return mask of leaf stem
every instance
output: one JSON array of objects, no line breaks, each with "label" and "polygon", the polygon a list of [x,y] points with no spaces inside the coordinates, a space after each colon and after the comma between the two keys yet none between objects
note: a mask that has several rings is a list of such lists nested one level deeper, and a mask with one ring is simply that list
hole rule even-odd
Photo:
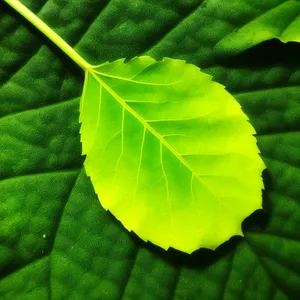
[{"label": "leaf stem", "polygon": [[67,43],[56,33],[36,15],[25,6],[21,2],[17,0],[3,0],[8,4],[16,11],[29,21],[33,25],[39,30],[47,37],[56,45],[67,55],[80,67],[85,71],[93,67],[85,60]]}]

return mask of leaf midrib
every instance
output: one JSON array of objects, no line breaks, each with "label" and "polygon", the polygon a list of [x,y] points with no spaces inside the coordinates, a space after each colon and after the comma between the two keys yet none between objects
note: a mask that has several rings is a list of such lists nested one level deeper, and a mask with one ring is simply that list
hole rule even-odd
[{"label": "leaf midrib", "polygon": [[[190,165],[167,141],[151,126],[125,102],[125,100],[120,96],[100,78],[101,74],[90,69],[86,71],[90,73],[99,84],[103,86],[125,109],[132,115],[162,143],[180,162],[192,173],[192,177],[195,177],[201,184],[205,186],[212,195],[216,198],[218,198],[215,194],[208,186],[204,181],[196,172]],[[118,79],[122,80],[122,78]],[[99,76],[95,75],[98,74]]]}]

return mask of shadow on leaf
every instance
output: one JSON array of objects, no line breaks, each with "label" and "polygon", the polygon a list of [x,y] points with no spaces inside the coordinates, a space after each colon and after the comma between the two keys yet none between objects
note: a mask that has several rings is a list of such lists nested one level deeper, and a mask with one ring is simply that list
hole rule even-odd
[{"label": "shadow on leaf", "polygon": [[263,42],[235,56],[231,57],[230,56],[217,59],[217,62],[225,67],[234,68],[265,68],[272,67],[275,65],[281,65],[283,64],[290,67],[294,69],[298,68],[300,64],[299,57],[300,48],[300,44],[295,42],[289,42],[285,44],[280,41],[276,39],[274,39],[267,41]]},{"label": "shadow on leaf", "polygon": [[242,224],[242,228],[244,233],[247,232],[262,231],[267,225],[271,216],[272,209],[271,204],[268,193],[272,186],[272,181],[268,169],[265,169],[262,175],[265,188],[262,191],[263,205],[263,209],[258,210],[256,211],[248,217],[246,218]]},{"label": "shadow on leaf", "polygon": [[242,237],[235,236],[221,245],[215,250],[204,248],[199,249],[191,254],[189,254],[170,248],[166,251],[163,249],[149,242],[146,243],[139,238],[136,234],[131,232],[130,234],[136,245],[139,249],[143,248],[146,249],[156,256],[172,265],[177,269],[178,268],[185,267],[191,269],[204,269],[210,266],[223,257],[234,251],[238,245],[242,241]]},{"label": "shadow on leaf", "polygon": [[[143,248],[148,250],[155,255],[177,268],[180,267],[186,267],[192,269],[203,269],[208,267],[223,257],[235,251],[238,246],[244,240],[239,236],[234,236],[229,240],[222,244],[215,250],[202,248],[194,252],[190,255],[186,253],[171,248],[167,251],[149,242],[146,243],[142,240],[134,233],[130,232],[130,236],[133,240],[137,248]],[[272,184],[270,175],[266,168],[263,173],[263,177],[265,188],[263,191],[263,210],[258,210],[245,219],[242,225],[243,232],[252,231],[262,231],[268,223],[271,212],[271,205],[268,196],[268,191]]]}]

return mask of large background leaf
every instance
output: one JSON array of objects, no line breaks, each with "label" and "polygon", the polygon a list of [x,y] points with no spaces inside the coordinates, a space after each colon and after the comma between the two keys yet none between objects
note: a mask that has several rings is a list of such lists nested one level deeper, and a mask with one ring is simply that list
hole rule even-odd
[{"label": "large background leaf", "polygon": [[[228,32],[236,22],[244,22],[244,13],[235,7],[246,7],[246,1],[231,1],[229,5],[220,0],[209,0],[200,6],[200,1],[147,1],[99,0],[81,1],[22,1],[34,11],[83,55],[90,62],[97,63],[146,53],[158,59],[164,56],[184,59],[201,67],[235,95],[258,133],[259,146],[268,169],[265,173],[264,211],[255,214],[244,222],[245,238],[232,240],[214,251],[202,249],[190,256],[174,251],[165,252],[154,246],[142,242],[102,209],[90,183],[82,168],[81,146],[79,140],[78,108],[84,75],[76,66],[31,26],[1,2],[0,7],[0,212],[0,264],[1,270],[0,299],[118,299],[204,299],[297,299],[300,293],[300,218],[299,158],[300,136],[299,107],[300,87],[300,45],[293,43],[283,44],[273,40],[261,44],[241,54],[227,58],[214,51],[214,47]],[[213,4],[218,10],[211,10]],[[273,1],[275,6],[281,1]]]}]

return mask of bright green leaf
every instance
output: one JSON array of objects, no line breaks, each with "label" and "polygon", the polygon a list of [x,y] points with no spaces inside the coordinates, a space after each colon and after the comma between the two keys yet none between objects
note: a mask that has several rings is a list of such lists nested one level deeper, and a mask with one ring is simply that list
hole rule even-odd
[{"label": "bright green leaf", "polygon": [[80,104],[81,138],[84,154],[86,154],[85,168],[103,207],[113,213],[130,232],[132,230],[145,241],[149,241],[166,249],[170,247],[189,253],[203,247],[214,249],[233,235],[242,235],[241,222],[256,209],[262,208],[262,191],[263,185],[261,175],[264,165],[258,154],[253,128],[237,102],[221,85],[211,81],[211,76],[201,72],[198,68],[183,61],[166,58],[158,62],[148,56],[135,58],[124,64],[124,58],[111,63],[106,63],[87,71],[82,99]]}]

